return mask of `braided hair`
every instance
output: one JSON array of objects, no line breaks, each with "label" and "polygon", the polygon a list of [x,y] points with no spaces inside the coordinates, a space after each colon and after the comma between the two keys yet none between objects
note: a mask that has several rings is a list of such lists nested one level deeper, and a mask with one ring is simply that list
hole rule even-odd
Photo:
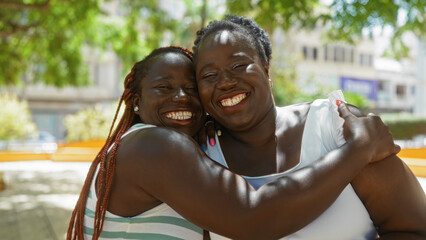
[{"label": "braided hair", "polygon": [[272,53],[272,46],[268,35],[254,20],[250,19],[240,16],[230,15],[226,15],[224,20],[216,21],[212,21],[205,27],[197,31],[197,37],[194,43],[193,49],[194,55],[194,62],[196,62],[197,57],[200,44],[201,44],[206,37],[214,33],[224,30],[228,30],[232,32],[241,32],[244,36],[248,36],[248,40],[253,44],[257,51],[261,59],[263,64],[267,64],[269,67]]},{"label": "braided hair", "polygon": [[[120,144],[120,139],[125,132],[135,123],[141,122],[141,119],[135,113],[132,106],[134,95],[141,92],[141,83],[147,74],[152,63],[156,61],[156,57],[165,53],[176,53],[181,54],[187,57],[192,61],[193,55],[189,50],[180,47],[170,46],[171,47],[158,48],[153,51],[142,60],[134,64],[130,72],[126,77],[124,81],[124,91],[120,99],[106,142],[91,164],[85,181],[75,208],[72,213],[71,219],[69,223],[67,235],[67,240],[84,239],[84,235],[83,231],[84,225],[84,217],[87,200],[92,181],[96,181],[94,177],[95,175],[97,166],[99,165],[99,177],[97,183],[97,191],[96,193],[98,197],[96,205],[92,239],[99,239],[102,230],[109,200],[116,162],[116,156],[117,150]],[[125,105],[125,111],[114,131],[113,129],[123,101]]]}]

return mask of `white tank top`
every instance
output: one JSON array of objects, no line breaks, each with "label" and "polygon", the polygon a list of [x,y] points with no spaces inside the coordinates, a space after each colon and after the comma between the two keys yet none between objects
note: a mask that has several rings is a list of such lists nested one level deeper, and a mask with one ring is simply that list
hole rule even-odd
[{"label": "white tank top", "polygon": [[[281,239],[288,240],[353,240],[358,239],[363,240],[375,239],[377,235],[375,228],[368,212],[350,184],[346,187],[336,200],[325,212],[312,222],[300,230]],[[311,105],[305,125],[302,141],[300,161],[298,165],[282,173],[253,177],[243,176],[253,187],[257,189],[263,185],[275,179],[305,166],[318,159],[330,151],[342,145],[345,141],[343,135],[343,119],[339,117],[335,103],[335,98],[331,95],[332,100],[323,99],[314,101]],[[206,153],[213,159],[224,166],[228,167],[220,146],[220,139],[216,136],[216,145],[212,147],[208,146]],[[228,239],[213,233],[210,233],[212,240]]]}]

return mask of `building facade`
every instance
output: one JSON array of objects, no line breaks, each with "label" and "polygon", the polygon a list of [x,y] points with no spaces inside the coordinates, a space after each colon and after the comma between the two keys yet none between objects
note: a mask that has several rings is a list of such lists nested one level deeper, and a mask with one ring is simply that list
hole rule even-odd
[{"label": "building facade", "polygon": [[[420,115],[425,114],[426,99],[423,97],[425,77],[421,73],[426,66],[422,61],[425,57],[424,54],[418,54],[418,49],[422,47],[420,41],[412,36],[408,36],[405,42],[410,49],[410,56],[406,59],[399,61],[382,56],[389,42],[389,38],[378,36],[360,38],[354,45],[337,42],[327,44],[323,37],[324,29],[317,28],[311,31],[291,30],[285,33],[279,29],[274,31],[273,40],[275,62],[286,61],[292,54],[300,57],[295,65],[298,76],[297,82],[300,87],[310,88],[306,81],[312,76],[324,85],[336,89],[362,94],[372,102],[372,110],[379,112],[419,112]],[[416,100],[420,98],[420,103]]]}]

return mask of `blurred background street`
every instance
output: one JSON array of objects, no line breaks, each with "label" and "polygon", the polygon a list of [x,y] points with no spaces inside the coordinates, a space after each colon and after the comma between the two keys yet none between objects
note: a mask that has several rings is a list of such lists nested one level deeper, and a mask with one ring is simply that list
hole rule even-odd
[{"label": "blurred background street", "polygon": [[[43,161],[26,161],[24,162],[0,162],[0,172],[4,173],[5,190],[0,193],[0,235],[2,240],[54,240],[65,239],[69,219],[89,167],[90,162],[65,162]],[[426,178],[418,178],[425,192],[426,194]]]},{"label": "blurred background street", "polygon": [[89,167],[90,162],[64,162],[42,161],[26,161],[24,162],[0,162],[0,170],[3,174],[5,188],[0,194],[0,239],[5,240],[48,240],[65,239],[67,229],[72,210],[76,202]]},{"label": "blurred background street", "polygon": [[251,17],[270,35],[273,51],[270,72],[276,104],[280,106],[326,98],[331,91],[341,88],[347,102],[357,106],[366,113],[371,112],[379,115],[389,127],[396,141],[403,149],[399,155],[409,166],[426,190],[426,58],[425,1],[324,0],[286,1],[259,0],[253,1],[218,0],[160,0],[156,1],[134,0],[71,0],[67,1],[33,0],[0,0],[0,240],[27,240],[64,239],[68,221],[90,164],[105,141],[123,88],[123,80],[135,62],[139,61],[155,48],[173,45],[192,49],[197,30],[214,20],[222,19],[226,13]]}]

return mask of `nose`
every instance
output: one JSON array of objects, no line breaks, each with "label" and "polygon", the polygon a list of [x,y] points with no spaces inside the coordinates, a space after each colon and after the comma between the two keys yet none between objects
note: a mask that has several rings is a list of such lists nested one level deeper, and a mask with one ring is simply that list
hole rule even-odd
[{"label": "nose", "polygon": [[177,88],[176,95],[175,93],[172,99],[173,102],[184,103],[188,103],[190,100],[190,96],[183,90],[185,89],[179,88],[178,90]]},{"label": "nose", "polygon": [[217,87],[224,90],[233,88],[237,83],[238,82],[234,79],[232,74],[226,71],[224,71],[218,83]]}]

